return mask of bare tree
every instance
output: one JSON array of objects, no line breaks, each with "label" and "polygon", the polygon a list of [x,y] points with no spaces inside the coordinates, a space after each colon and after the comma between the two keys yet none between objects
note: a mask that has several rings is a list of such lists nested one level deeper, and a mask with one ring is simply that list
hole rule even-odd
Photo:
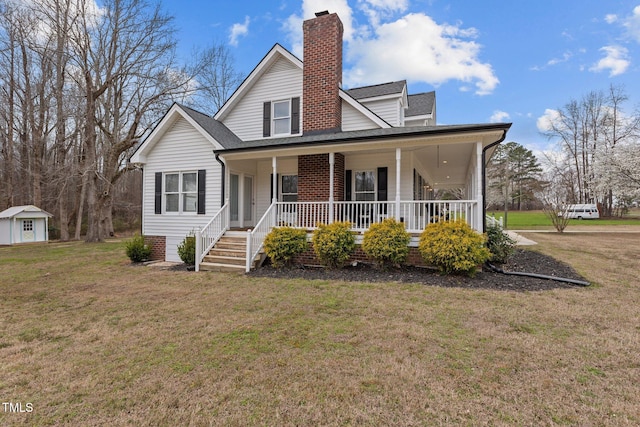
[{"label": "bare tree", "polygon": [[568,203],[599,203],[604,209],[604,215],[611,215],[616,185],[607,163],[612,156],[616,146],[623,142],[636,140],[640,126],[640,114],[626,115],[621,107],[628,100],[623,88],[611,85],[608,93],[598,92],[589,92],[580,102],[573,100],[562,109],[558,110],[558,118],[552,122],[547,136],[558,140],[567,160],[566,167],[572,170],[570,174],[565,171],[564,176],[572,176],[571,187],[567,193]]},{"label": "bare tree", "polygon": [[231,95],[235,89],[239,86],[244,78],[242,74],[236,71],[233,58],[231,53],[226,45],[220,42],[213,42],[210,46],[202,50],[197,51],[193,54],[196,59],[197,66],[195,73],[197,92],[191,96],[187,103],[202,111],[207,112],[213,115],[219,110]]},{"label": "bare tree", "polygon": [[159,6],[151,6],[143,0],[107,0],[100,15],[93,14],[85,7],[81,34],[75,36],[77,65],[82,71],[83,80],[79,83],[84,90],[85,108],[83,140],[85,153],[84,185],[86,189],[88,221],[86,241],[99,241],[113,232],[111,214],[113,186],[127,169],[126,160],[130,151],[139,141],[141,137],[160,117],[171,97],[188,89],[191,78],[183,69],[178,68],[174,54],[175,46],[174,31],[171,25],[171,18],[163,14]]}]

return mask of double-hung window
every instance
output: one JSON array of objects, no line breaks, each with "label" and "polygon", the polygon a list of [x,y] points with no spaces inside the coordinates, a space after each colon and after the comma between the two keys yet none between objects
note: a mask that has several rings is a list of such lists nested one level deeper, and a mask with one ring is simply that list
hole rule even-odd
[{"label": "double-hung window", "polygon": [[290,100],[286,100],[284,101],[278,101],[272,103],[273,110],[272,119],[272,123],[273,135],[290,134],[291,132],[291,123]]},{"label": "double-hung window", "polygon": [[164,176],[164,188],[165,212],[174,212],[178,213],[185,212],[197,212],[198,192],[198,184],[197,182],[198,176],[197,172],[182,172],[178,173],[166,173]]},{"label": "double-hung window", "polygon": [[263,105],[263,137],[290,135],[300,134],[300,97],[295,97],[288,99],[265,102]]}]

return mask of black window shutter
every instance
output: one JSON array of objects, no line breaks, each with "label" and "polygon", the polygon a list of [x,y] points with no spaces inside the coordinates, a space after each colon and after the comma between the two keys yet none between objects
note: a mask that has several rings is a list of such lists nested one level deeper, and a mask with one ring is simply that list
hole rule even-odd
[{"label": "black window shutter", "polygon": [[155,172],[155,197],[154,204],[155,214],[162,214],[162,182],[163,176],[162,172]]},{"label": "black window shutter", "polygon": [[378,183],[377,200],[380,201],[388,201],[387,184],[388,167],[381,167],[377,169],[377,179]]},{"label": "black window shutter", "polygon": [[271,122],[271,102],[265,102],[263,106],[263,137],[267,137],[270,136]]},{"label": "black window shutter", "polygon": [[351,201],[352,199],[352,170],[346,170],[345,173],[345,201]]},{"label": "black window shutter", "polygon": [[[270,204],[274,197],[273,188],[273,174],[270,174],[270,185],[269,183],[270,189]],[[279,195],[278,196],[279,178],[280,174],[276,174],[276,192],[275,196],[277,200]]]},{"label": "black window shutter", "polygon": [[198,180],[197,184],[198,186],[197,193],[198,191],[197,200],[197,214],[204,215],[206,210],[205,204],[206,194],[206,170],[198,170]]},{"label": "black window shutter", "polygon": [[296,97],[291,99],[291,133],[296,134],[300,132],[300,97]]}]

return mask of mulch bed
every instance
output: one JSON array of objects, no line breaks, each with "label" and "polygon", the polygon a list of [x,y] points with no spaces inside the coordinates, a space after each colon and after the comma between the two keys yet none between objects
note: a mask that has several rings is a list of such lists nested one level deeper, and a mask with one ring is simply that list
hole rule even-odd
[{"label": "mulch bed", "polygon": [[[359,263],[354,266],[350,265],[340,269],[331,270],[320,267],[299,266],[285,269],[276,269],[269,265],[251,271],[248,275],[255,277],[288,278],[300,278],[312,280],[337,280],[348,281],[418,283],[432,286],[521,291],[541,291],[562,288],[575,288],[581,285],[533,277],[508,275],[491,271],[485,267],[482,272],[478,272],[473,278],[459,275],[442,275],[433,269],[414,267],[409,266],[382,272],[369,264]],[[580,280],[585,280],[570,266],[544,254],[529,250],[517,249],[515,253],[507,263],[497,267],[508,272],[524,272]]]}]

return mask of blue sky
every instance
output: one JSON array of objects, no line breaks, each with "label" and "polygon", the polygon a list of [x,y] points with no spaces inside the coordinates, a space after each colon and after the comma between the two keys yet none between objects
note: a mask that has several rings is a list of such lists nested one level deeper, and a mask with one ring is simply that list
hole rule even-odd
[{"label": "blue sky", "polygon": [[548,149],[553,145],[540,132],[544,119],[573,99],[578,99],[594,90],[607,90],[611,84],[623,85],[630,99],[626,107],[630,111],[640,104],[640,0],[488,0],[476,1],[410,0],[238,0],[233,2],[204,0],[163,0],[167,12],[174,16],[182,53],[186,55],[196,46],[203,47],[215,41],[227,43],[238,71],[247,75],[275,43],[279,43],[301,58],[301,20],[311,18],[314,12],[325,10],[338,13],[345,28],[343,84],[347,88],[407,79],[410,93],[436,90],[438,124],[513,122],[508,138],[536,151]]}]

